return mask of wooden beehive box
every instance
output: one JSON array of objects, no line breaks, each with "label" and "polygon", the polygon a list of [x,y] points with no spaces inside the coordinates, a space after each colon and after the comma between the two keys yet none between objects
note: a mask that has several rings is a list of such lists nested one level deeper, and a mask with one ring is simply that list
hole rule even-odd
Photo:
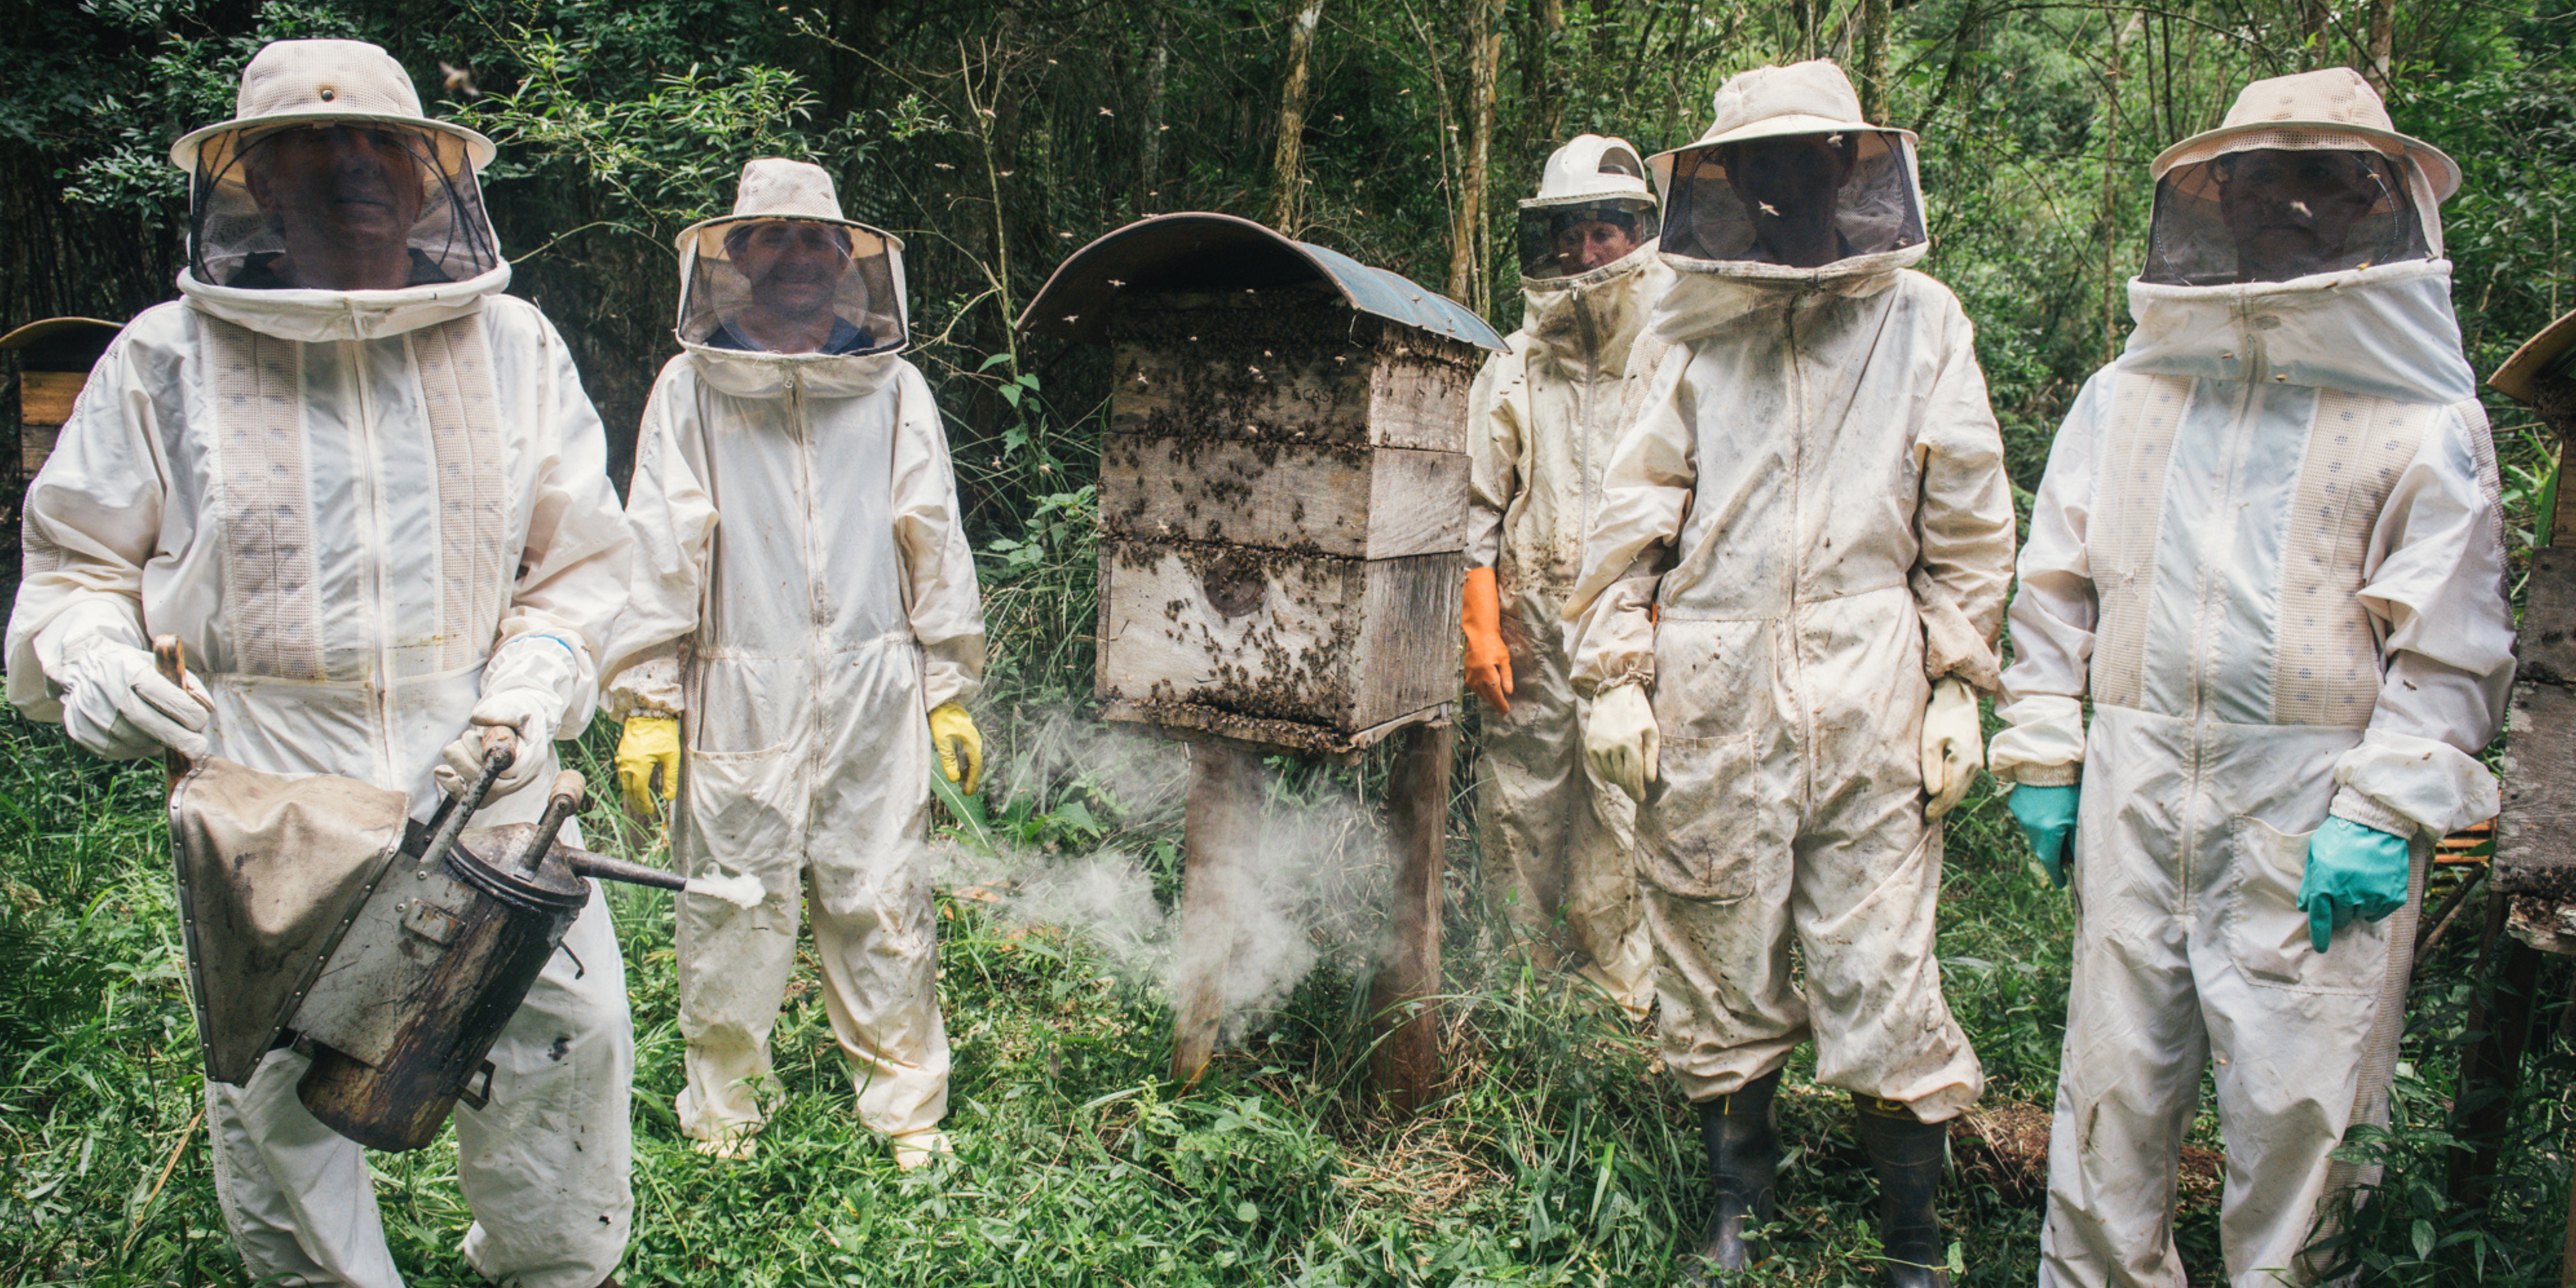
[{"label": "wooden beehive box", "polygon": [[0,336],[0,352],[16,352],[18,372],[15,388],[18,416],[16,451],[8,466],[16,484],[7,497],[14,515],[20,489],[42,468],[91,370],[119,329],[116,323],[68,316],[28,324]]},{"label": "wooden beehive box", "polygon": [[[1266,274],[1261,285],[1129,267],[1095,335],[1113,347],[1113,383],[1100,477],[1100,607],[1095,690],[1106,716],[1310,754],[1348,754],[1409,723],[1444,716],[1458,688],[1457,614],[1467,513],[1466,393],[1482,357],[1479,342],[1372,311],[1326,271]],[[1401,278],[1348,265],[1410,291],[1409,305],[1424,296]]]}]

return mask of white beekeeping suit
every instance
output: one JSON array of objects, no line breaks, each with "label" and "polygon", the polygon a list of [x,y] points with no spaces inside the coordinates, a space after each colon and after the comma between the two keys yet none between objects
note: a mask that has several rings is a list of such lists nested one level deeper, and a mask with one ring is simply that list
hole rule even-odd
[{"label": "white beekeeping suit", "polygon": [[[1853,1092],[1879,1181],[1887,1283],[1944,1284],[1933,1205],[1942,1128],[1981,1093],[1981,1066],[1944,1003],[1934,947],[1942,830],[1925,815],[1964,787],[1974,761],[1926,755],[1925,722],[1975,743],[1973,687],[1993,687],[2014,512],[1969,323],[1948,289],[1907,267],[1926,251],[1909,133],[1866,125],[1842,70],[1823,60],[1740,74],[1717,92],[1717,120],[1700,143],[1651,160],[1666,200],[1662,255],[1679,277],[1652,313],[1652,334],[1670,342],[1613,457],[1567,613],[1576,624],[1573,683],[1593,697],[1586,746],[1641,795],[1637,859],[1657,961],[1664,1058],[1700,1111],[1721,1201],[1700,1255],[1718,1269],[1752,1259],[1740,1231],[1767,1216],[1778,1145],[1768,1107],[1781,1068],[1801,1041],[1816,1041],[1818,1081]],[[1789,962],[1793,944],[1804,957],[1803,988]]]},{"label": "white beekeeping suit", "polygon": [[[2087,383],[2056,439],[2036,500],[2011,618],[2015,649],[1993,760],[2026,824],[2054,799],[2074,826],[2075,969],[2052,1143],[2042,1284],[2181,1286],[2185,1275],[2171,1236],[2176,1160],[2209,1066],[2230,1163],[2220,1234],[2231,1285],[2314,1282],[2320,1269],[2301,1258],[2327,1198],[2358,1174],[2328,1157],[2353,1123],[2384,1121],[2426,856],[2439,836],[2497,812],[2496,783],[2475,758],[2499,726],[2513,669],[2495,463],[2452,310],[2436,205],[2458,185],[2457,167],[2428,145],[2392,133],[2377,94],[2342,68],[2254,82],[2218,128],[2161,155],[2149,263],[2129,290],[2136,327],[2121,358]],[[2299,895],[2322,861],[2311,839],[2339,832],[2386,842],[2399,915],[2337,926],[2324,952]]]},{"label": "white beekeeping suit", "polygon": [[[111,755],[149,754],[154,711],[133,704],[154,634],[177,635],[211,705],[188,712],[206,751],[267,772],[337,774],[408,793],[425,816],[443,744],[473,743],[472,724],[508,724],[523,738],[509,784],[546,781],[556,768],[552,737],[576,735],[591,717],[600,649],[622,604],[629,540],[604,471],[604,436],[561,337],[535,307],[511,297],[474,178],[493,150],[481,135],[423,118],[409,76],[387,53],[356,41],[271,43],[245,67],[236,119],[182,138],[171,155],[192,177],[192,239],[180,299],[134,318],[99,364],[26,502],[26,573],[7,635],[9,699],[34,719],[66,720],[75,739]],[[475,1216],[463,1253],[481,1274],[534,1288],[593,1288],[614,1270],[627,1240],[631,1033],[619,953],[605,903],[596,894],[495,1045],[489,1107],[457,1109],[460,1183]],[[402,1282],[387,1251],[363,1153],[307,1114],[294,1089],[308,1061],[280,1048],[240,1087],[208,1084],[216,1186],[230,1231],[252,1278],[390,1288]],[[534,821],[544,792],[523,790],[491,802],[476,822]]]},{"label": "white beekeeping suit", "polygon": [[[1597,504],[1634,364],[1662,347],[1640,341],[1647,312],[1673,276],[1655,256],[1656,208],[1639,155],[1623,140],[1582,134],[1549,157],[1537,196],[1520,204],[1525,323],[1480,371],[1470,395],[1471,499],[1467,614],[1472,644],[1499,658],[1504,691],[1489,693],[1478,792],[1480,846],[1494,898],[1549,962],[1571,962],[1639,1018],[1652,1000],[1651,953],[1638,907],[1632,864],[1634,803],[1587,767],[1560,614],[1579,569],[1583,537]],[[1493,639],[1474,639],[1490,620]]]},{"label": "white beekeeping suit", "polygon": [[[985,653],[980,599],[939,414],[920,371],[896,354],[906,341],[898,240],[843,218],[828,176],[815,165],[769,158],[746,166],[734,214],[682,233],[681,354],[664,368],[646,409],[627,511],[638,545],[632,600],[611,659],[610,705],[630,726],[661,716],[681,719],[680,797],[672,843],[689,875],[753,874],[770,897],[751,910],[700,895],[680,897],[677,965],[688,1084],[677,1099],[682,1131],[720,1153],[742,1155],[765,1116],[757,1094],[769,1067],[768,1041],[794,964],[800,906],[813,927],[830,1023],[854,1076],[861,1120],[896,1141],[907,1163],[940,1149],[950,1057],[935,991],[934,911],[927,839],[934,713],[977,692]],[[800,271],[820,291],[810,332],[797,340],[778,301]],[[826,243],[811,262],[762,260],[764,244]]]}]

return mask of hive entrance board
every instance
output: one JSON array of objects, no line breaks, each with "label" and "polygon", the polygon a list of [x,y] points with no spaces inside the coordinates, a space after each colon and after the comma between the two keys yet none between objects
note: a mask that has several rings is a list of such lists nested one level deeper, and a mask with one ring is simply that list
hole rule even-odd
[{"label": "hive entrance board", "polygon": [[1467,479],[1464,400],[1479,355],[1476,348],[1349,308],[1330,287],[1312,285],[1226,292],[1126,294],[1108,327],[1116,373],[1101,475],[1101,622],[1097,691],[1110,718],[1183,728],[1311,754],[1348,751],[1415,717],[1439,716],[1456,688],[1455,600],[1463,572]]}]

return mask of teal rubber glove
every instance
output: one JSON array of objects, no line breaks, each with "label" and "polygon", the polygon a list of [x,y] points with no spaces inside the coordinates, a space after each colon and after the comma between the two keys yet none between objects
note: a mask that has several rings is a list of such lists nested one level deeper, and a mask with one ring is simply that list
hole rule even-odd
[{"label": "teal rubber glove", "polygon": [[2406,839],[2337,817],[2330,817],[2312,836],[2297,906],[2309,915],[2312,947],[2320,954],[2328,951],[2333,931],[2349,923],[2356,914],[2374,923],[2405,905],[2409,895],[2412,859]]},{"label": "teal rubber glove", "polygon": [[2046,786],[2016,785],[2006,801],[2056,888],[2064,889],[2074,860],[2074,841],[2080,790],[2078,785]]}]

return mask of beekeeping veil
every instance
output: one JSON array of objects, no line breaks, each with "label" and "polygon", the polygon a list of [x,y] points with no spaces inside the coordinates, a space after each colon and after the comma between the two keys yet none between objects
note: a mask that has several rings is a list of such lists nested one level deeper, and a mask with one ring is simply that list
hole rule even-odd
[{"label": "beekeeping veil", "polygon": [[2151,169],[2157,181],[2148,254],[2140,279],[2154,284],[2197,285],[2273,281],[2443,255],[2438,205],[2458,188],[2461,172],[2452,160],[2430,145],[2394,131],[2380,96],[2353,70],[2341,67],[2256,81],[2242,91],[2219,128],[2182,141],[2158,156]]},{"label": "beekeeping veil", "polygon": [[1857,97],[1842,69],[1827,59],[1785,66],[1758,68],[1730,78],[1714,95],[1715,119],[1698,142],[1652,157],[1648,164],[1665,199],[1662,256],[1677,271],[1792,280],[1877,274],[1912,263],[1927,251],[1911,133],[1863,122]]},{"label": "beekeeping veil", "polygon": [[830,176],[816,164],[767,157],[746,163],[732,214],[693,225],[678,236],[683,284],[676,334],[684,347],[703,357],[711,352],[816,359],[893,353],[908,341],[900,240],[885,231],[845,219]]},{"label": "beekeeping veil", "polygon": [[262,1057],[274,1044],[352,919],[400,851],[407,829],[407,796],[329,774],[281,777],[211,756],[198,762],[170,795],[169,820],[191,980],[208,1078],[243,1086]]},{"label": "beekeeping veil", "polygon": [[263,46],[244,69],[234,119],[189,133],[172,145],[171,160],[192,177],[188,274],[202,285],[242,288],[354,289],[335,272],[334,256],[399,240],[407,261],[396,280],[370,280],[367,290],[473,280],[502,264],[475,175],[495,155],[491,141],[473,131],[424,116],[417,92],[401,65],[377,45],[348,40],[286,40]]},{"label": "beekeeping veil", "polygon": [[1536,197],[1521,200],[1517,241],[1521,273],[1526,280],[1541,281],[1576,276],[1588,270],[1570,257],[1575,240],[1606,227],[1622,230],[1632,248],[1652,241],[1659,233],[1658,207],[1637,151],[1623,139],[1581,134],[1548,157]]}]

